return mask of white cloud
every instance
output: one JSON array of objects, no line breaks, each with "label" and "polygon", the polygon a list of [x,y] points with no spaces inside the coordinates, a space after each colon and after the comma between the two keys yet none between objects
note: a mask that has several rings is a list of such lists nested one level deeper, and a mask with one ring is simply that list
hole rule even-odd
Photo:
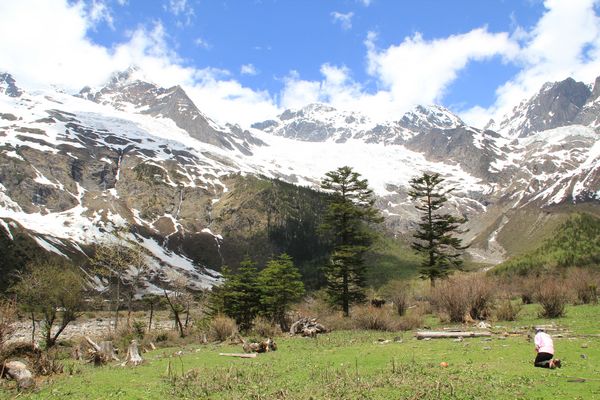
[{"label": "white cloud", "polygon": [[357,2],[358,2],[365,6],[366,7],[370,6],[370,4],[371,4],[373,0],[357,0]]},{"label": "white cloud", "polygon": [[534,95],[545,82],[560,81],[569,77],[586,82],[592,82],[596,76],[600,75],[600,18],[596,15],[594,7],[599,1],[589,0],[571,0],[567,2],[558,0],[546,0],[544,4],[547,10],[531,31],[527,32],[519,26],[515,31],[522,45],[516,60],[522,68],[514,77],[497,88],[495,103],[487,108],[476,106],[461,113],[467,122],[482,126],[490,117],[498,120],[522,100]]},{"label": "white cloud", "polygon": [[[66,0],[21,0],[0,2],[0,70],[14,74],[19,85],[25,88],[48,84],[55,84],[73,93],[87,85],[94,86],[102,85],[114,71],[126,69],[129,65],[138,65],[149,79],[163,86],[182,85],[201,110],[211,117],[222,122],[237,122],[245,125],[272,117],[278,111],[271,96],[266,92],[252,90],[231,79],[228,71],[211,68],[199,69],[187,66],[169,44],[164,27],[159,21],[149,28],[141,26],[129,33],[125,41],[109,49],[93,43],[86,35],[96,22],[89,9],[82,2],[71,4]],[[22,30],[24,23],[28,28]]]},{"label": "white cloud", "polygon": [[210,49],[211,47],[210,43],[208,42],[204,39],[200,37],[199,37],[194,40],[194,44],[199,47],[202,48],[206,49]]},{"label": "white cloud", "polygon": [[402,114],[417,104],[427,104],[440,101],[449,85],[457,78],[458,74],[469,62],[482,60],[497,56],[508,60],[516,56],[519,46],[505,33],[489,33],[484,27],[467,33],[434,40],[426,40],[419,34],[406,38],[398,45],[393,45],[385,49],[378,49],[375,44],[377,37],[373,32],[369,33],[366,40],[368,72],[377,83],[378,91],[370,92],[359,82],[353,81],[349,68],[324,64],[321,68],[322,80],[317,82],[302,81],[298,76],[288,79],[282,97],[282,106],[301,103],[303,95],[301,89],[310,90],[309,98],[328,103],[338,108],[360,111],[377,120],[399,119]]},{"label": "white cloud", "polygon": [[110,28],[114,30],[114,22],[111,10],[109,6],[102,0],[93,0],[89,7],[88,15],[90,20],[94,25],[104,21]]},{"label": "white cloud", "polygon": [[258,70],[256,68],[253,64],[243,64],[240,69],[240,73],[243,75],[256,75],[258,74]]},{"label": "white cloud", "polygon": [[348,30],[352,28],[352,20],[354,13],[352,12],[345,13],[341,13],[336,11],[331,13],[332,18],[334,23],[339,23],[342,29],[344,30]]},{"label": "white cloud", "polygon": [[190,25],[195,13],[193,6],[189,4],[187,0],[168,0],[168,2],[162,7],[171,13],[176,17],[181,17],[185,19],[177,21],[177,25],[182,26],[186,26]]}]

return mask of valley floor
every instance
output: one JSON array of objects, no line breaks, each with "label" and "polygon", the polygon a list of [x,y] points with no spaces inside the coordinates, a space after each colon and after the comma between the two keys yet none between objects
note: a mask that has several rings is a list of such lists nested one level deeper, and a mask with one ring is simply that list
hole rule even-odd
[{"label": "valley floor", "polygon": [[[220,352],[241,352],[240,345],[190,345],[183,348],[161,349],[145,354],[146,362],[138,367],[107,366],[99,368],[77,363],[64,369],[73,373],[56,376],[41,384],[37,392],[19,394],[20,399],[157,399],[178,398],[201,399],[511,399],[600,399],[600,305],[569,307],[566,317],[554,320],[541,320],[536,317],[537,305],[527,305],[517,322],[494,324],[492,339],[473,338],[460,341],[445,339],[417,341],[413,332],[338,331],[311,339],[284,336],[277,338],[278,351],[261,354],[255,359],[242,359],[218,356]],[[557,356],[563,360],[563,368],[555,370],[533,368],[534,349],[528,335],[533,325],[552,324]],[[17,393],[6,387],[0,390],[0,397],[11,398]],[[441,367],[440,362],[448,362],[448,367]],[[432,326],[440,330],[444,326]]]}]

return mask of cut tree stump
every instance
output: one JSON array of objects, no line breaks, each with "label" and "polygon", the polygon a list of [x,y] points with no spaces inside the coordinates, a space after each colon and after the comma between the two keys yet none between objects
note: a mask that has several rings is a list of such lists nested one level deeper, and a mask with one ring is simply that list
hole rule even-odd
[{"label": "cut tree stump", "polygon": [[127,365],[131,365],[136,366],[142,363],[143,359],[140,354],[137,341],[135,339],[133,340],[132,340],[128,348],[125,362],[122,364],[123,366]]},{"label": "cut tree stump", "polygon": [[483,337],[489,337],[493,335],[489,332],[459,331],[453,332],[431,331],[422,331],[415,334],[415,335],[418,340],[426,339],[443,338],[454,338]]},{"label": "cut tree stump", "polygon": [[115,349],[111,341],[104,341],[99,344],[101,345],[96,344],[93,340],[86,336],[85,339],[92,349],[88,351],[90,357],[89,362],[93,362],[97,366],[106,364],[110,361],[120,361],[116,355]]},{"label": "cut tree stump", "polygon": [[5,375],[17,382],[17,386],[20,390],[32,388],[35,384],[32,373],[28,370],[26,365],[22,362],[18,361],[11,361],[5,363],[2,368]]}]

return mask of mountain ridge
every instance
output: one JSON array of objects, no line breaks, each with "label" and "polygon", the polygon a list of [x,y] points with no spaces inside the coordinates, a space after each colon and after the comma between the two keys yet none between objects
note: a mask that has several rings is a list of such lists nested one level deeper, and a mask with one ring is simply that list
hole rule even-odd
[{"label": "mountain ridge", "polygon": [[[549,84],[505,119],[504,130],[479,129],[469,126],[442,106],[419,106],[394,121],[376,124],[358,113],[339,111],[322,103],[284,112],[274,120],[259,122],[246,131],[235,125],[220,126],[201,113],[180,86],[165,88],[137,79],[135,68],[116,75],[101,89],[84,88],[76,97],[56,91],[32,93],[19,89],[16,81],[7,73],[0,75],[0,211],[1,229],[11,234],[11,223],[19,223],[43,248],[61,255],[63,248],[80,248],[103,238],[115,227],[125,224],[133,227],[131,238],[142,243],[154,257],[156,269],[175,268],[201,287],[214,284],[224,258],[221,250],[260,236],[266,214],[257,215],[245,207],[244,186],[237,181],[245,176],[265,177],[316,189],[324,173],[343,165],[351,165],[373,185],[389,231],[400,236],[411,230],[416,214],[407,196],[408,181],[422,171],[439,172],[456,190],[450,198],[449,211],[469,217],[470,231],[464,239],[479,245],[471,252],[486,261],[499,262],[504,256],[497,238],[512,211],[525,207],[540,211],[557,204],[582,203],[598,204],[600,198],[599,81],[586,92],[578,82]],[[554,97],[586,101],[576,110],[571,109],[559,118],[539,124],[540,118],[557,104]],[[519,133],[506,127],[519,127],[524,118],[531,122]],[[245,235],[235,236],[235,220],[244,227]],[[589,124],[572,124],[580,119]],[[570,87],[577,93],[566,95]],[[533,127],[545,128],[537,133]]]}]

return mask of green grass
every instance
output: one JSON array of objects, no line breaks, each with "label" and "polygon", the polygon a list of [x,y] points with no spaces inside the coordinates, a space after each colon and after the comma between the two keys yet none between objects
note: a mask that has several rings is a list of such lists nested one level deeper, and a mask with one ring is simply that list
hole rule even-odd
[{"label": "green grass", "polygon": [[[600,399],[600,338],[598,328],[600,305],[568,307],[566,317],[555,320],[542,320],[537,317],[538,305],[528,305],[522,310],[519,321],[498,324],[497,331],[526,331],[533,325],[554,323],[566,337],[554,339],[557,355],[564,361],[564,367],[558,371],[533,368],[533,345],[524,334],[503,338],[496,336],[489,340],[469,339],[459,342],[447,340],[416,341],[411,332],[405,333],[361,331],[338,331],[311,339],[283,337],[277,339],[278,351],[259,355],[256,359],[241,359],[218,356],[218,352],[241,352],[239,345],[201,345],[175,349],[158,350],[145,355],[147,361],[139,367],[108,366],[99,368],[82,364],[72,364],[77,373],[57,376],[42,384],[37,392],[22,394],[18,398],[33,399],[161,399],[179,398],[200,399],[386,399],[394,398],[421,399]],[[12,398],[16,392],[0,389],[0,397]],[[391,339],[390,343],[380,344],[377,339]],[[448,368],[439,367],[442,360],[449,364]],[[393,341],[398,335],[404,340],[400,343]],[[571,382],[582,379],[586,382]]]}]

